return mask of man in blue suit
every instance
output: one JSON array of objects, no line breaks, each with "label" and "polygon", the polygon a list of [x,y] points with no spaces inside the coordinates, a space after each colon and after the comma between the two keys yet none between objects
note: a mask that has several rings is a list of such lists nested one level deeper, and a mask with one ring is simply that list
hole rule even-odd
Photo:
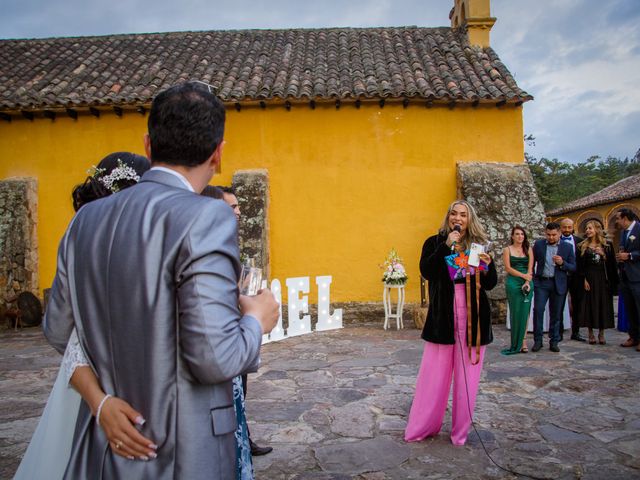
[{"label": "man in blue suit", "polygon": [[539,239],[534,243],[533,250],[535,266],[534,271],[534,344],[532,351],[537,352],[542,348],[543,326],[544,312],[548,301],[550,305],[550,319],[549,328],[550,350],[554,352],[559,352],[558,343],[560,339],[560,323],[562,319],[562,312],[568,289],[568,273],[576,271],[576,259],[571,245],[565,242],[560,242],[560,226],[557,222],[547,223],[545,230],[545,239]]},{"label": "man in blue suit", "polygon": [[636,347],[636,351],[640,351],[640,224],[634,212],[626,208],[621,208],[616,215],[616,226],[622,230],[620,238],[619,251],[616,256],[619,265],[621,284],[620,288],[629,322],[629,339],[620,345],[624,347]]}]

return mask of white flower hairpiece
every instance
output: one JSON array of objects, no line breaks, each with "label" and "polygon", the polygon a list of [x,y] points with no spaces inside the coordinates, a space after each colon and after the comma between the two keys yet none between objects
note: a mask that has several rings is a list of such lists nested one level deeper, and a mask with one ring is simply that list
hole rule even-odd
[{"label": "white flower hairpiece", "polygon": [[125,180],[131,180],[139,183],[140,177],[133,168],[127,165],[119,159],[117,159],[117,167],[112,170],[108,175],[105,175],[106,169],[93,166],[93,174],[90,169],[88,172],[90,174],[105,186],[109,190],[113,193],[119,192],[120,188],[119,182]]}]

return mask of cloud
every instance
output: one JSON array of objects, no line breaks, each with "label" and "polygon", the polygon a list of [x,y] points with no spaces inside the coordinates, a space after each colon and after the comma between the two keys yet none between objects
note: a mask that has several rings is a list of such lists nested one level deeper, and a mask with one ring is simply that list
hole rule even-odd
[{"label": "cloud", "polygon": [[538,112],[533,103],[525,105],[525,128],[527,132],[532,132],[536,138],[536,147],[527,147],[527,151],[535,157],[557,158],[563,161],[578,162],[583,161],[593,155],[599,155],[604,158],[610,155],[622,158],[632,157],[640,146],[640,139],[637,134],[640,123],[640,112],[636,111],[628,113],[593,113],[587,108],[570,108],[560,109],[550,114]]},{"label": "cloud", "polygon": [[[637,0],[620,0],[608,2],[610,6],[609,14],[607,16],[607,20],[608,24],[615,26],[629,24],[637,24],[640,19],[640,5]],[[598,2],[600,7],[603,2]]]},{"label": "cloud", "polygon": [[[523,89],[535,96],[535,100],[524,105],[525,130],[538,138],[534,153],[569,161],[581,161],[595,153],[623,156],[632,155],[639,146],[640,112],[640,2],[636,0],[491,0],[492,15],[498,20],[491,33],[492,46]],[[344,26],[360,27],[417,25],[422,26],[448,26],[452,0],[329,0],[310,2],[291,0],[272,0],[268,2],[249,0],[184,0],[180,1],[142,0],[106,2],[102,0],[3,0],[3,14],[0,18],[0,38],[14,38],[195,30],[262,28],[310,28]]]},{"label": "cloud", "polygon": [[640,30],[637,22],[626,20],[638,16],[640,5],[637,1],[622,0],[607,2],[596,0],[569,0],[561,2],[546,0],[527,2],[527,15],[522,14],[522,2],[505,0],[493,1],[495,15],[514,28],[501,30],[496,26],[492,32],[492,45],[515,76],[521,87],[536,97],[524,106],[525,131],[537,137],[536,147],[527,149],[536,156],[556,157],[564,161],[581,161],[593,154],[623,156],[631,156],[640,145],[640,138],[628,132],[640,131],[638,120],[640,108]]},{"label": "cloud", "polygon": [[418,0],[354,0],[347,2],[340,0],[325,0],[321,2],[306,2],[290,0],[272,0],[268,2],[258,2],[251,0],[183,0],[179,2],[172,1],[132,0],[128,2],[108,2],[93,0],[66,0],[62,1],[36,0],[25,1],[7,0],[7,6],[3,5],[3,15],[0,19],[0,38],[9,38],[89,35],[190,30],[309,28],[345,26],[355,27],[419,25],[424,26],[449,25],[448,15],[452,4],[451,0],[432,0],[425,2]]}]

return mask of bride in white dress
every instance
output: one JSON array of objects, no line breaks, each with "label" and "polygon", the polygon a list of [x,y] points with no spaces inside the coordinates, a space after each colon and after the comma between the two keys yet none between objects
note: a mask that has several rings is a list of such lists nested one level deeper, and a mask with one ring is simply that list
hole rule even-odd
[{"label": "bride in white dress", "polygon": [[[59,479],[63,477],[70,455],[77,417],[81,402],[86,401],[99,424],[104,430],[114,452],[130,459],[147,460],[155,456],[153,442],[141,435],[134,427],[144,423],[142,416],[124,401],[103,392],[73,329],[55,383],[33,436],[14,478],[18,480]],[[125,152],[116,152],[105,157],[83,184],[75,188],[73,194],[74,207],[76,211],[84,204],[135,184],[143,173],[150,168],[149,162],[145,157]]]}]

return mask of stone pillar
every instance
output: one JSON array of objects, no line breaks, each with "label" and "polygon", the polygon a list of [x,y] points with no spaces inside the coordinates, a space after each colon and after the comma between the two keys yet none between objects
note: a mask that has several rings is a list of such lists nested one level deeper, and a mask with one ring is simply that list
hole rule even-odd
[{"label": "stone pillar", "polygon": [[11,178],[0,181],[0,304],[4,304],[7,300],[12,299],[19,293],[27,291],[39,297],[38,286],[38,253],[36,229],[37,225],[37,181],[33,178]]},{"label": "stone pillar", "polygon": [[503,248],[509,244],[511,228],[516,224],[525,228],[530,244],[544,233],[545,213],[537,194],[531,173],[526,164],[486,163],[457,163],[458,198],[466,199],[475,209],[491,240],[499,278],[498,285],[488,295],[492,305],[492,317],[494,322],[505,323],[506,316],[505,272],[501,254]]},{"label": "stone pillar", "polygon": [[255,258],[257,265],[262,266],[265,278],[270,278],[269,254],[269,227],[268,223],[269,187],[268,174],[266,170],[239,170],[234,173],[232,180],[232,185],[237,195],[241,212],[241,216],[239,228],[239,235],[241,258]]}]

